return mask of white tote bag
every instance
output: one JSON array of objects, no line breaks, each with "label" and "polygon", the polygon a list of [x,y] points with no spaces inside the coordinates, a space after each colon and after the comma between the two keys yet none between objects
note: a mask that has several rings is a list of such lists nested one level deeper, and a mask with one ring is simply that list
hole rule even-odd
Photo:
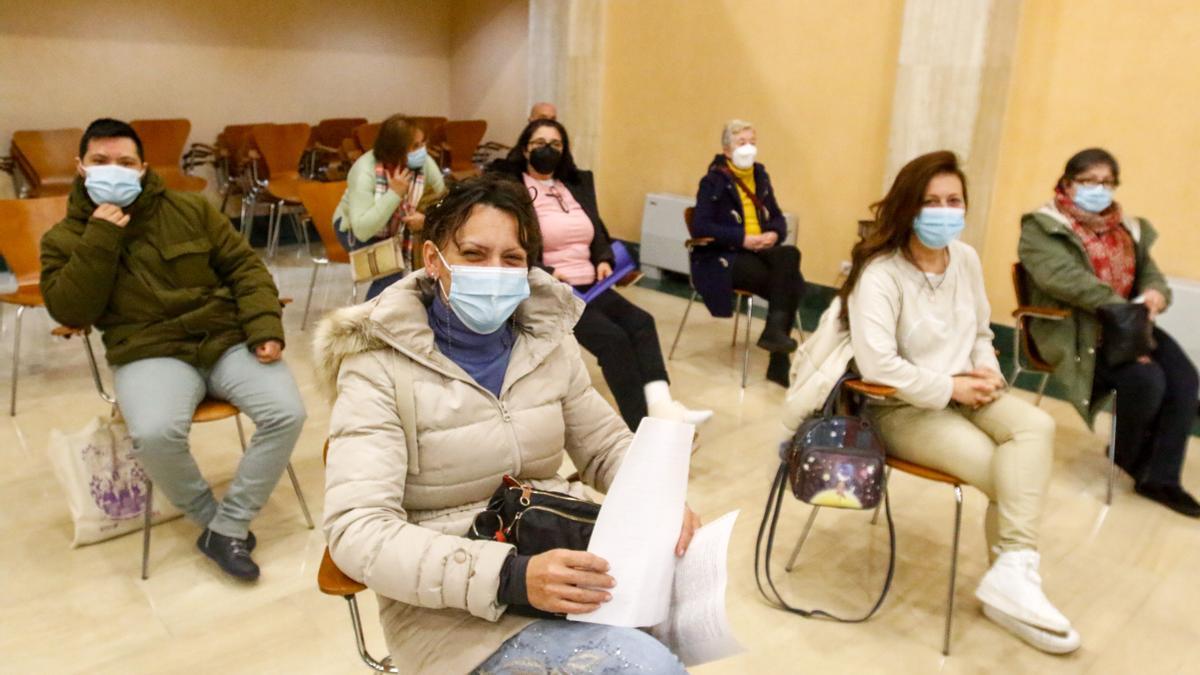
[{"label": "white tote bag", "polygon": [[[72,547],[103,541],[141,528],[146,501],[146,473],[133,454],[133,443],[123,422],[107,417],[96,417],[80,430],[69,434],[54,430],[50,433],[49,456],[56,475],[65,493],[74,524],[74,536]],[[156,523],[178,517],[182,514],[156,489],[151,520]]]}]

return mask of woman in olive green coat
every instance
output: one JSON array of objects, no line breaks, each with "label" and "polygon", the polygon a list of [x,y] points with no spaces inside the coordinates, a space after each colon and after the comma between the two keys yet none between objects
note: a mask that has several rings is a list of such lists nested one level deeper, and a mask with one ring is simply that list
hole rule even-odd
[{"label": "woman in olive green coat", "polygon": [[1149,356],[1112,368],[1097,356],[1099,328],[1095,310],[1109,303],[1142,302],[1148,307],[1152,319],[1167,308],[1171,297],[1168,284],[1149,253],[1158,235],[1147,220],[1126,215],[1111,195],[1119,180],[1119,166],[1111,154],[1095,147],[1076,154],[1068,162],[1049,203],[1023,216],[1019,256],[1029,277],[1032,304],[1073,310],[1065,320],[1034,319],[1029,331],[1039,352],[1055,369],[1055,375],[1067,388],[1069,398],[1089,424],[1112,392],[1116,391],[1116,462],[1135,479],[1135,491],[1186,515],[1200,518],[1200,505],[1181,487],[1180,478],[1190,430],[1197,413],[1198,372],[1181,348],[1164,330],[1153,328],[1157,347]]}]

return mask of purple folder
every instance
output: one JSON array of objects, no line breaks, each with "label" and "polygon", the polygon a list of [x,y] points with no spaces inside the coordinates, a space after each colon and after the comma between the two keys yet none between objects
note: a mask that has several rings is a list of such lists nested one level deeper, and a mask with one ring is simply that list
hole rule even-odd
[{"label": "purple folder", "polygon": [[613,273],[605,279],[595,284],[585,293],[576,289],[575,293],[587,303],[606,290],[612,287],[631,272],[637,269],[637,265],[632,258],[622,242],[614,240],[610,243],[614,256]]}]

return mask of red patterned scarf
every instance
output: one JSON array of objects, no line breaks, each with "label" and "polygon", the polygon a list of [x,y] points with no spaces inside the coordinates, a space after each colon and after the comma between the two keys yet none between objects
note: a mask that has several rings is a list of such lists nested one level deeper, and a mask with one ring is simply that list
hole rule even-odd
[{"label": "red patterned scarf", "polygon": [[1136,272],[1136,256],[1132,237],[1122,224],[1122,211],[1120,205],[1114,201],[1107,209],[1099,213],[1092,213],[1078,207],[1060,186],[1055,192],[1054,204],[1058,211],[1067,217],[1075,234],[1080,238],[1096,276],[1123,297],[1128,298],[1132,295]]}]

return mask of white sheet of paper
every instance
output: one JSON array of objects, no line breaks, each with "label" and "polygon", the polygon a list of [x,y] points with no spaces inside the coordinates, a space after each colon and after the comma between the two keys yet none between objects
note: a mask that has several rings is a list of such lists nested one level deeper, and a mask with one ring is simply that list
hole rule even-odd
[{"label": "white sheet of paper", "polygon": [[612,598],[593,612],[568,615],[569,620],[627,627],[646,627],[658,624],[667,618],[676,563],[674,551],[682,525],[694,427],[689,424],[644,417],[605,498],[589,543],[588,551],[606,560],[617,585],[611,590]]},{"label": "white sheet of paper", "polygon": [[685,555],[676,565],[669,615],[664,622],[653,627],[650,632],[674,652],[687,668],[737,654],[745,650],[733,634],[726,612],[727,554],[730,539],[739,511],[733,511],[704,526],[697,531]]}]

